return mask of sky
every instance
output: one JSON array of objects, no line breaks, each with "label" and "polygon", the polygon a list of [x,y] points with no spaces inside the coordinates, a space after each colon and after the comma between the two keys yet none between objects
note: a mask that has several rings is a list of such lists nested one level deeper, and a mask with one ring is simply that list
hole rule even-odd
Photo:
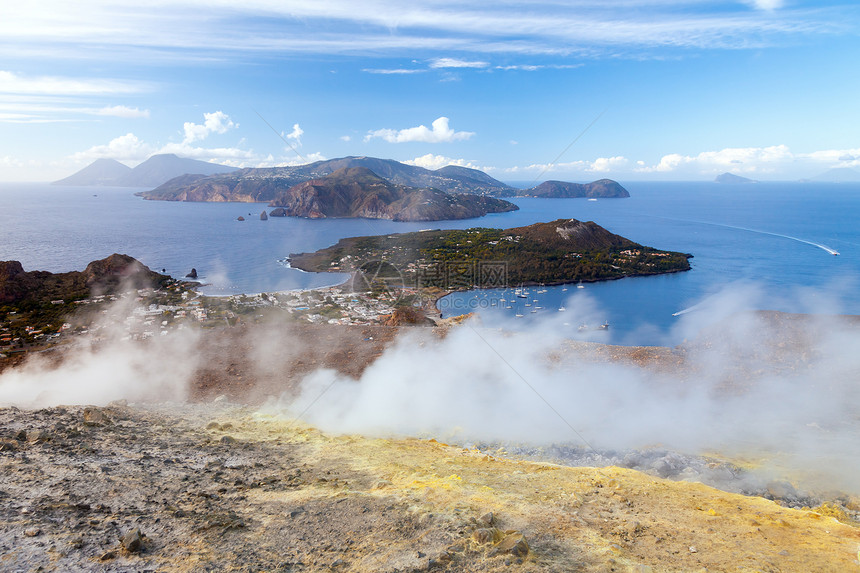
[{"label": "sky", "polygon": [[408,3],[385,0],[180,0],[137,2],[30,0],[0,6],[0,181],[48,181],[65,177],[99,158],[111,158],[132,166],[160,152],[242,167],[290,165],[353,155],[389,158],[433,169],[452,164],[481,169],[501,181],[590,180],[710,180],[724,171],[760,180],[797,180],[838,167],[860,168],[860,9],[853,0],[826,2],[779,0],[677,0],[419,1]]}]

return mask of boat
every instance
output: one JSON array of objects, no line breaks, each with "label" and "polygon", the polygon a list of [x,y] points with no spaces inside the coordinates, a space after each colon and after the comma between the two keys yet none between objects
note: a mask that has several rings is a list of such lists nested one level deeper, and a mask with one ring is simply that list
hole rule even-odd
[{"label": "boat", "polygon": [[521,318],[523,317],[523,314],[518,313],[514,315],[516,316],[514,317]]},{"label": "boat", "polygon": [[562,312],[566,311],[566,308],[563,306],[561,306],[558,308],[558,312]]},{"label": "boat", "polygon": [[585,288],[581,280],[577,285],[578,290],[579,289],[581,289]]}]

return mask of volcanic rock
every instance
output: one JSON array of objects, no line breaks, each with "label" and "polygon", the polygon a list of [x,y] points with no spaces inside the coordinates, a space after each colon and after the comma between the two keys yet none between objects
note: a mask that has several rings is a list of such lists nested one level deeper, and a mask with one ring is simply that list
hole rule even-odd
[{"label": "volcanic rock", "polygon": [[198,279],[198,274],[196,270],[196,268],[192,268],[190,272],[186,275],[186,278]]},{"label": "volcanic rock", "polygon": [[495,546],[492,552],[494,555],[503,554],[510,554],[519,557],[524,557],[528,555],[530,548],[525,536],[519,532],[514,532],[509,534]]},{"label": "volcanic rock", "polygon": [[88,426],[103,426],[112,422],[99,408],[88,407],[83,410],[83,416],[84,424]]},{"label": "volcanic rock", "polygon": [[120,539],[120,543],[125,550],[131,553],[136,553],[140,552],[143,546],[143,536],[139,528],[134,528],[123,535]]}]

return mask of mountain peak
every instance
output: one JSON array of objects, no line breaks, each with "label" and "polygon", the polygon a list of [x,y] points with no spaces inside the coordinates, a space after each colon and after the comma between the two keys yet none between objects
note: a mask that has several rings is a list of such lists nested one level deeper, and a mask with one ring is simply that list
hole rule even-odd
[{"label": "mountain peak", "polygon": [[171,153],[153,155],[133,169],[115,160],[102,158],[96,160],[89,166],[66,178],[53,183],[57,185],[76,185],[87,186],[94,185],[128,187],[156,187],[176,177],[188,174],[210,175],[235,171],[236,168],[188,158],[183,158]]}]

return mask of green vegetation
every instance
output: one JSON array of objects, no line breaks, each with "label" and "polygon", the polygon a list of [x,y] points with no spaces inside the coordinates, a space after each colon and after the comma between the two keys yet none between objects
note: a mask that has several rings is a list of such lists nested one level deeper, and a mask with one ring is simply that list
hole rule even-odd
[{"label": "green vegetation", "polygon": [[473,228],[464,230],[430,231],[392,235],[359,237],[343,239],[333,246],[313,253],[291,255],[291,265],[308,271],[341,271],[366,270],[372,261],[383,261],[398,268],[405,284],[449,289],[527,284],[556,284],[568,282],[608,280],[629,276],[640,276],[689,270],[689,255],[646,247],[614,234],[591,222],[585,223],[574,220],[560,220],[512,229]]}]

